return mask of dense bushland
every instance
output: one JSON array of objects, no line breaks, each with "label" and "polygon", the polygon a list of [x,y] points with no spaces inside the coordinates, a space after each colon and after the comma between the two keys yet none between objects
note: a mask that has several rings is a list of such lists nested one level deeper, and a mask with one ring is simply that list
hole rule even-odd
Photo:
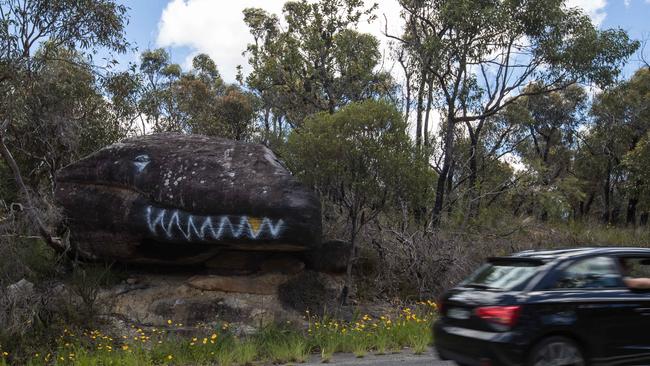
[{"label": "dense bushland", "polygon": [[[568,8],[564,0],[505,1],[400,1],[404,26],[400,34],[389,34],[391,51],[382,57],[379,39],[356,30],[361,22],[376,21],[376,7],[358,0],[289,1],[280,16],[259,9],[246,9],[243,15],[254,42],[242,46],[252,70],[232,84],[223,80],[214,61],[205,54],[196,55],[189,70],[184,70],[162,49],[142,51],[139,62],[127,66],[92,58],[99,48],[110,54],[132,50],[125,31],[128,9],[114,0],[52,1],[5,0],[0,7],[0,177],[0,343],[8,353],[27,355],[45,348],[55,349],[64,326],[78,333],[101,320],[96,289],[121,277],[109,264],[92,265],[76,261],[59,211],[52,201],[55,174],[63,166],[110,143],[132,135],[169,131],[205,134],[265,144],[281,155],[293,173],[322,196],[326,238],[351,241],[353,249],[343,298],[359,302],[400,299],[407,302],[433,298],[465,276],[486,257],[528,249],[594,245],[650,245],[650,66],[640,44],[620,29],[597,29],[582,11]],[[620,75],[621,69],[636,51],[640,57],[633,75]],[[67,283],[72,296],[60,296],[60,283]],[[401,69],[399,73],[383,68],[391,62]]]}]

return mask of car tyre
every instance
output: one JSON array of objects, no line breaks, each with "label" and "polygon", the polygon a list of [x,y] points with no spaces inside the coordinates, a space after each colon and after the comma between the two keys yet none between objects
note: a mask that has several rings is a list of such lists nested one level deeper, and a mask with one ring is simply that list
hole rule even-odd
[{"label": "car tyre", "polygon": [[529,355],[527,366],[586,366],[587,364],[583,353],[578,344],[569,338],[560,336],[554,336],[542,340],[532,349]]}]

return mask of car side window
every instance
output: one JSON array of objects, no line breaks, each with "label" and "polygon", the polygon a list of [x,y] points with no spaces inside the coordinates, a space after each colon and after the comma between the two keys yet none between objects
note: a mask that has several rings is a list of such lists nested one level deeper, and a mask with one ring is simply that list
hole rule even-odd
[{"label": "car side window", "polygon": [[624,275],[633,278],[650,278],[650,257],[621,257]]},{"label": "car side window", "polygon": [[623,285],[621,276],[615,260],[609,257],[599,256],[576,261],[565,268],[556,283],[554,287],[560,289],[613,288],[622,287]]}]

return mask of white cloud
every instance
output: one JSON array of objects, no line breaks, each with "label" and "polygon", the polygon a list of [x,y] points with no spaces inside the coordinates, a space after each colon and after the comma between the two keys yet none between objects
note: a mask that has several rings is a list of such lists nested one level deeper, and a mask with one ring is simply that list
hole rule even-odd
[{"label": "white cloud", "polygon": [[242,10],[248,7],[261,7],[270,12],[279,14],[285,1],[281,0],[236,0],[232,1],[198,0],[173,0],[167,4],[162,14],[159,24],[159,32],[156,42],[159,47],[188,47],[193,55],[197,53],[207,53],[215,60],[223,77],[228,81],[234,81],[237,65],[246,66],[245,58],[241,55],[248,43],[252,40],[243,19]]},{"label": "white cloud", "polygon": [[[627,9],[630,6],[631,2],[631,0],[624,0],[624,5]],[[646,0],[646,1],[650,1],[650,0]]]},{"label": "white cloud", "polygon": [[[171,0],[165,8],[159,21],[159,28],[156,43],[158,47],[188,47],[191,54],[185,62],[187,67],[190,63],[191,57],[200,52],[209,54],[216,62],[224,78],[228,81],[234,81],[237,65],[243,65],[245,73],[248,69],[245,57],[241,55],[246,46],[252,39],[243,20],[242,9],[249,7],[260,7],[268,11],[279,15],[285,0]],[[384,54],[388,56],[388,39],[382,35],[386,26],[391,34],[399,34],[402,24],[400,17],[400,8],[397,0],[378,0],[379,8],[376,14],[379,18],[371,24],[362,22],[359,30],[374,34],[382,43]],[[568,0],[569,6],[576,6],[585,10],[597,25],[601,24],[606,15],[605,8],[608,0]],[[393,66],[387,57],[384,67],[389,69]]]},{"label": "white cloud", "polygon": [[[287,0],[241,0],[231,1],[199,0],[171,0],[164,9],[159,24],[159,30],[156,43],[160,47],[189,47],[191,54],[185,62],[188,67],[192,56],[198,53],[207,53],[215,60],[224,78],[228,81],[234,81],[237,65],[243,65],[245,73],[248,69],[245,57],[241,55],[246,46],[252,39],[244,22],[242,11],[248,7],[260,7],[271,13],[281,15],[282,7]],[[379,18],[371,24],[363,21],[358,28],[362,31],[374,34],[382,43],[384,51],[387,52],[388,40],[382,35],[386,25],[390,33],[399,34],[402,23],[399,16],[400,7],[397,0],[381,0],[376,14]]]},{"label": "white cloud", "polygon": [[583,9],[590,17],[595,25],[601,25],[607,14],[605,11],[605,7],[607,6],[607,0],[568,0],[566,4],[570,7],[578,7]]}]

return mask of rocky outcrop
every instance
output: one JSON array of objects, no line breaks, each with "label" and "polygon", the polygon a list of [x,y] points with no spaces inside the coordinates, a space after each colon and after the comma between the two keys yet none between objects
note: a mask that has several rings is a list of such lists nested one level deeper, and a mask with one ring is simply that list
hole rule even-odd
[{"label": "rocky outcrop", "polygon": [[276,273],[293,274],[298,273],[305,269],[305,264],[299,253],[274,253],[262,252],[240,251],[223,251],[216,256],[205,262],[205,266],[210,269],[210,273],[228,276],[236,275],[252,275],[262,273]]},{"label": "rocky outcrop", "polygon": [[309,267],[317,271],[332,273],[342,273],[346,271],[347,264],[351,253],[351,245],[349,242],[338,240],[332,240],[323,243],[320,247],[310,252],[306,253],[306,259]]},{"label": "rocky outcrop", "polygon": [[[254,288],[246,288],[247,293],[236,291],[232,287],[220,289],[214,282],[218,276],[196,276],[173,274],[132,273],[132,277],[128,282],[99,290],[99,303],[106,305],[104,312],[126,323],[157,327],[170,326],[192,327],[200,324],[208,327],[225,323],[241,328],[252,327],[285,320],[300,321],[304,315],[303,309],[310,309],[316,312],[321,311],[337,297],[332,295],[339,293],[343,280],[341,276],[333,276],[305,271],[298,275],[266,274],[268,281],[265,288],[273,287],[277,290],[273,292],[254,293]],[[240,285],[247,282],[249,286],[261,276],[243,276],[238,279]],[[227,283],[232,283],[237,277],[220,277]],[[204,285],[209,285],[210,289],[200,288]]]},{"label": "rocky outcrop", "polygon": [[237,251],[300,253],[319,248],[321,233],[321,219],[320,202],[317,196],[294,179],[272,152],[261,145],[195,135],[158,134],[125,140],[107,147],[61,170],[56,178],[56,199],[64,209],[71,232],[70,242],[80,255],[93,259],[106,259],[132,263],[155,263],[181,265],[209,262],[214,269],[220,253]]},{"label": "rocky outcrop", "polygon": [[168,324],[216,324],[220,322],[239,323],[243,326],[288,318],[299,319],[307,309],[318,312],[334,306],[342,285],[342,276],[332,274],[344,272],[350,245],[335,241],[321,247],[321,210],[319,198],[295,179],[268,148],[260,145],[202,136],[175,134],[160,134],[129,139],[109,146],[61,170],[56,178],[56,200],[64,208],[72,246],[81,257],[140,264],[191,265],[195,267],[173,268],[154,266],[128,266],[132,273],[125,283],[101,290],[100,298],[108,307],[105,312],[125,322],[157,326]]},{"label": "rocky outcrop", "polygon": [[202,290],[213,291],[219,291],[233,293],[243,293],[265,295],[273,295],[277,293],[280,285],[285,283],[290,279],[287,275],[276,273],[267,273],[253,276],[230,276],[208,275],[201,275],[190,278],[187,282],[189,286]]},{"label": "rocky outcrop", "polygon": [[34,284],[30,282],[25,279],[21,279],[21,280],[6,287],[6,297],[12,301],[16,301],[18,299],[22,299],[29,298],[34,296]]}]

